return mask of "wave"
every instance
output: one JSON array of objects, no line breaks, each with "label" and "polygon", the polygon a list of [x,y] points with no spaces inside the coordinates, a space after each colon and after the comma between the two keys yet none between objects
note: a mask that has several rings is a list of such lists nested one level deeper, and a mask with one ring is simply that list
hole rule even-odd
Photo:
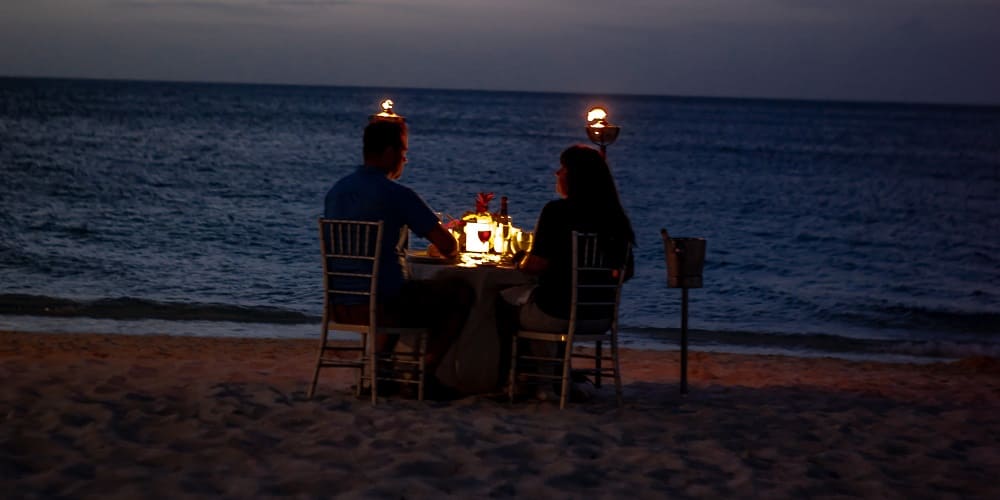
[{"label": "wave", "polygon": [[[717,330],[692,329],[688,332],[691,348],[751,353],[854,357],[862,359],[914,359],[937,360],[985,356],[1000,358],[1000,340],[991,335],[970,339],[919,339],[860,338],[824,333]],[[243,306],[228,304],[159,301],[127,297],[80,300],[28,294],[0,294],[0,315],[70,318],[88,318],[119,321],[160,320],[183,322],[208,321],[223,325],[227,322],[246,324],[319,325],[321,317],[292,310],[266,306]],[[656,350],[671,349],[679,344],[680,332],[678,328],[624,327],[621,332],[623,345]],[[200,326],[197,331],[211,335],[247,335],[241,328],[236,333],[226,333],[225,326],[214,329]],[[185,329],[178,324],[177,330]]]},{"label": "wave", "polygon": [[[902,356],[921,358],[952,359],[981,356],[1000,357],[1000,343],[987,340],[969,340],[857,338],[823,333],[789,333],[738,331],[689,330],[689,343],[695,351],[700,347],[710,347],[725,351],[727,347],[739,352],[774,353],[780,352],[843,355],[875,359]],[[667,346],[679,345],[680,331],[674,328],[625,328],[622,333],[628,342],[648,346],[650,341]]]},{"label": "wave", "polygon": [[28,294],[0,294],[0,315],[15,315],[61,317],[84,317],[104,319],[127,320],[154,319],[177,321],[223,321],[243,323],[305,324],[322,322],[320,317],[286,309],[266,306],[242,306],[229,304],[158,301],[128,297],[79,300]]},{"label": "wave", "polygon": [[1000,344],[973,342],[939,341],[934,340],[918,342],[899,342],[894,346],[893,353],[908,355],[927,357],[954,358],[954,359],[986,356],[1000,359]]},{"label": "wave", "polygon": [[897,304],[895,305],[873,305],[863,312],[843,313],[835,313],[834,316],[849,322],[859,323],[878,328],[894,328],[921,331],[953,332],[996,335],[1000,333],[1000,313],[985,311],[963,311]]},{"label": "wave", "polygon": [[[749,331],[689,329],[689,339],[691,343],[710,345],[733,345],[751,347],[813,350],[850,352],[855,351],[869,351],[876,350],[886,341],[875,339],[863,339],[840,336],[831,334],[811,333],[754,332]],[[680,330],[676,328],[660,328],[626,327],[623,331],[636,334],[639,338],[654,338],[669,342],[679,342]]]}]

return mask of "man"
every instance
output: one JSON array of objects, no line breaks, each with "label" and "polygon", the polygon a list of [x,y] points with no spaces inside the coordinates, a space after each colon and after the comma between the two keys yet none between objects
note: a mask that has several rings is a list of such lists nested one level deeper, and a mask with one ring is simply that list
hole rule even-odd
[{"label": "man", "polygon": [[[426,326],[431,328],[426,363],[429,382],[434,383],[433,376],[439,363],[461,331],[474,299],[474,291],[462,281],[423,281],[406,279],[405,244],[409,230],[429,240],[443,256],[453,258],[458,256],[458,244],[450,232],[441,225],[436,215],[413,190],[396,182],[401,177],[406,159],[408,139],[404,122],[374,121],[365,128],[363,140],[363,165],[336,182],[326,194],[324,217],[333,219],[383,221],[383,237],[378,280],[379,320],[384,324],[400,326]],[[334,315],[339,322],[367,324],[368,312],[366,303],[346,297],[337,301],[333,308]],[[377,349],[388,348],[386,338],[377,338]]]}]

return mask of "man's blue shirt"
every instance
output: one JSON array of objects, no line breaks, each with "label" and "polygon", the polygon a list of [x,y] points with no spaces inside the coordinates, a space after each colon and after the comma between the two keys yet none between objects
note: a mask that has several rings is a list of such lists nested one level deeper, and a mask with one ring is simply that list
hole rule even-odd
[{"label": "man's blue shirt", "polygon": [[[413,190],[387,178],[384,173],[374,168],[361,166],[352,173],[338,180],[326,194],[324,217],[331,219],[371,221],[383,221],[382,251],[379,270],[378,293],[381,302],[398,294],[406,277],[405,256],[402,244],[406,241],[407,229],[422,237],[426,237],[430,230],[439,223],[437,216]],[[345,304],[362,302],[358,297],[346,296],[336,302]]]}]

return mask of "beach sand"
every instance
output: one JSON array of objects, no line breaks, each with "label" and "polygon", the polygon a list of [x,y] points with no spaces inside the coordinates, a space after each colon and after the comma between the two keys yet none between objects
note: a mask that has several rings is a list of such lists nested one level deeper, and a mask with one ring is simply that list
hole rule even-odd
[{"label": "beach sand", "polygon": [[531,400],[511,406],[496,398],[475,396],[449,402],[423,402],[389,397],[375,406],[348,393],[352,378],[345,372],[324,370],[316,400],[304,399],[317,349],[315,341],[0,332],[0,493],[4,498],[93,497],[109,498],[270,497],[320,498],[333,496],[402,498],[471,497],[587,498],[746,497],[1000,498],[1000,361],[984,357],[931,365],[877,363],[789,357],[691,353],[689,396],[678,395],[678,355],[674,352],[623,351],[626,408],[615,408],[613,387],[606,384],[591,401],[559,411],[556,402]]}]

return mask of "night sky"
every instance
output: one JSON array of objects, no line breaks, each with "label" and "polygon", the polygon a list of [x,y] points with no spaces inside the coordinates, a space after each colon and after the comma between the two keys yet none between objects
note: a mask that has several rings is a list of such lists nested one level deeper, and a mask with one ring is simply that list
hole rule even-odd
[{"label": "night sky", "polygon": [[1000,0],[309,0],[1,0],[0,5],[0,75],[406,87],[740,97],[1000,104]]}]

